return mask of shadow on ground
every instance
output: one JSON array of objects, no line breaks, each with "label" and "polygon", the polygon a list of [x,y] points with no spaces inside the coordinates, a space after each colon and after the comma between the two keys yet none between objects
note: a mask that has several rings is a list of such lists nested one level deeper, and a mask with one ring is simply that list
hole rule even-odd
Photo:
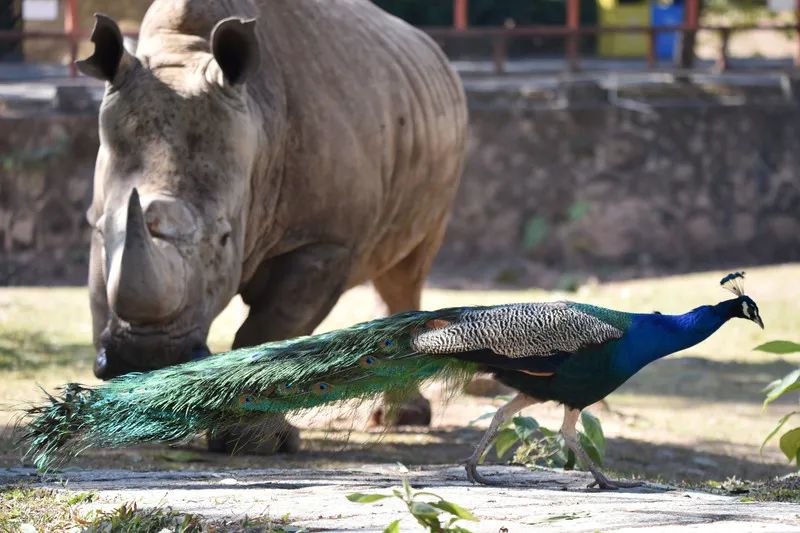
[{"label": "shadow on ground", "polygon": [[[731,402],[761,404],[764,398],[763,390],[766,385],[796,369],[797,365],[784,360],[773,360],[762,363],[723,361],[717,361],[695,356],[687,356],[676,358],[666,358],[652,363],[639,372],[636,376],[620,388],[620,392],[634,394],[658,395],[711,400],[715,402]],[[788,402],[792,399],[784,398]]]},{"label": "shadow on ground", "polygon": [[[347,440],[348,436],[363,439],[365,434],[337,430],[305,432],[302,450],[292,455],[281,454],[267,457],[242,455],[232,456],[206,452],[202,438],[181,447],[152,445],[116,450],[90,450],[70,464],[64,470],[97,469],[127,469],[137,471],[168,470],[221,470],[259,468],[344,468],[367,464],[383,464],[397,462],[410,466],[460,463],[469,455],[482,432],[472,428],[458,428],[434,431],[410,427],[382,435],[374,434],[370,443],[360,444]],[[749,458],[735,457],[718,453],[698,452],[694,447],[673,445],[656,445],[640,440],[613,438],[608,440],[605,468],[619,475],[676,483],[681,482],[697,483],[707,480],[722,480],[735,475],[738,479],[764,480],[792,471],[789,467],[761,461],[758,457]],[[21,450],[9,428],[0,437],[0,467],[23,467],[20,460]],[[487,464],[498,463],[493,454],[487,458]]]}]

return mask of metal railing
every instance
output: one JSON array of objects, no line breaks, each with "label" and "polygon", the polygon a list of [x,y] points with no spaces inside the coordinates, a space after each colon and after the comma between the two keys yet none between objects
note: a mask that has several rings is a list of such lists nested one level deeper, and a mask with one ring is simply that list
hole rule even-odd
[{"label": "metal railing", "polygon": [[[476,27],[468,27],[468,0],[453,0],[454,21],[452,27],[427,27],[421,28],[434,38],[440,40],[450,38],[487,41],[491,42],[494,73],[501,74],[505,72],[508,59],[508,41],[515,38],[561,37],[565,39],[564,53],[565,63],[569,70],[579,70],[581,57],[579,41],[582,36],[615,33],[646,33],[648,45],[645,56],[648,68],[654,68],[657,64],[655,49],[656,38],[659,33],[678,32],[683,35],[695,35],[700,31],[714,31],[719,33],[720,44],[716,62],[716,70],[726,71],[731,67],[728,46],[733,33],[743,31],[793,31],[797,33],[798,44],[794,59],[795,66],[800,66],[800,0],[796,0],[797,23],[780,25],[762,25],[756,24],[729,26],[700,24],[698,19],[699,11],[699,0],[685,0],[685,12],[684,23],[679,25],[647,26],[628,25],[624,26],[580,26],[580,0],[565,0],[566,22],[563,26]],[[33,39],[50,39],[67,41],[70,52],[70,74],[77,77],[75,63],[80,42],[89,38],[89,32],[81,28],[78,21],[78,0],[62,0],[64,4],[64,31],[52,30],[28,31],[0,31],[0,40]],[[125,32],[126,36],[135,38],[137,34]]]},{"label": "metal railing", "polygon": [[[435,39],[456,38],[474,40],[490,40],[493,52],[494,73],[501,74],[505,72],[505,66],[508,59],[508,43],[511,38],[565,37],[564,58],[568,69],[574,71],[580,68],[580,55],[578,43],[581,36],[613,33],[645,33],[648,37],[648,46],[644,57],[649,69],[657,67],[656,48],[656,38],[659,33],[679,32],[683,34],[696,34],[700,31],[714,31],[720,34],[720,43],[715,66],[718,71],[727,71],[730,67],[729,43],[732,33],[744,31],[795,31],[800,39],[800,25],[760,25],[756,24],[731,26],[717,25],[683,25],[645,26],[580,26],[572,28],[565,26],[525,26],[510,28],[471,28],[463,30],[452,28],[422,28]],[[795,66],[800,66],[800,48],[794,58]]]}]

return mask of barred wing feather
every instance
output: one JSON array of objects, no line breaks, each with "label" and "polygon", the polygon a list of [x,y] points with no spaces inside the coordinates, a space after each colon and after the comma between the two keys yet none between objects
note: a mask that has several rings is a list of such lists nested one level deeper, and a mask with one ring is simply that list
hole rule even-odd
[{"label": "barred wing feather", "polygon": [[412,341],[412,345],[418,352],[434,354],[453,354],[486,350],[511,358],[544,357],[560,353],[571,353],[589,345],[601,344],[622,337],[623,331],[599,318],[577,308],[570,302],[554,302],[550,303],[529,303],[465,309],[456,321],[443,321],[417,334]]}]

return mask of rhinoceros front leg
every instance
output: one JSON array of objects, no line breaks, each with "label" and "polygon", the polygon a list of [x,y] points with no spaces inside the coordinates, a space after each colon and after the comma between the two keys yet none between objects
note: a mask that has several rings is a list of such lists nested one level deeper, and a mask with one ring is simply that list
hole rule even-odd
[{"label": "rhinoceros front leg", "polygon": [[242,292],[243,299],[250,307],[249,315],[236,334],[233,344],[235,348],[310,334],[325,318],[345,289],[350,270],[351,253],[343,246],[328,244],[317,244],[308,246],[272,260],[261,268]]},{"label": "rhinoceros front leg", "polygon": [[[243,300],[250,306],[249,315],[236,334],[233,347],[237,348],[304,335],[310,334],[328,314],[346,287],[350,264],[350,252],[342,246],[327,244],[310,245],[265,263],[242,291]],[[277,452],[294,453],[300,446],[299,432],[282,417],[276,417],[261,428],[238,427],[209,437],[209,451],[240,452],[259,454],[269,454]]]}]

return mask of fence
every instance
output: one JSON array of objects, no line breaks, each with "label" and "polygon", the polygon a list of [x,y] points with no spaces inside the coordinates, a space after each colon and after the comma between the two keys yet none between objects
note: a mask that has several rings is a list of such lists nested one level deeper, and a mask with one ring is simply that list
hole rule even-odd
[{"label": "fence", "polygon": [[[555,36],[565,37],[564,55],[566,67],[572,71],[580,69],[580,51],[578,43],[581,36],[608,33],[646,33],[649,39],[646,57],[648,68],[654,68],[656,64],[655,44],[658,34],[664,32],[679,32],[687,40],[691,40],[700,31],[706,30],[718,32],[720,36],[720,45],[715,66],[720,72],[730,68],[728,45],[732,34],[741,31],[794,31],[798,42],[794,59],[795,66],[800,68],[800,0],[795,0],[796,24],[773,25],[747,24],[732,26],[699,24],[699,0],[686,0],[684,22],[679,25],[637,26],[633,25],[615,26],[580,26],[580,0],[565,0],[566,24],[562,26],[478,27],[468,27],[468,0],[453,0],[453,27],[427,27],[422,29],[436,39],[453,38],[490,41],[492,48],[495,73],[501,74],[505,72],[505,66],[508,59],[507,48],[508,41],[513,38],[527,38]],[[50,39],[67,41],[70,49],[70,71],[72,76],[77,76],[75,65],[79,43],[90,36],[88,30],[80,28],[78,17],[78,0],[62,0],[64,4],[64,31],[0,31],[0,39]],[[679,67],[687,67],[691,60],[690,55],[684,54]],[[125,35],[136,38],[136,34],[127,34]]]}]

